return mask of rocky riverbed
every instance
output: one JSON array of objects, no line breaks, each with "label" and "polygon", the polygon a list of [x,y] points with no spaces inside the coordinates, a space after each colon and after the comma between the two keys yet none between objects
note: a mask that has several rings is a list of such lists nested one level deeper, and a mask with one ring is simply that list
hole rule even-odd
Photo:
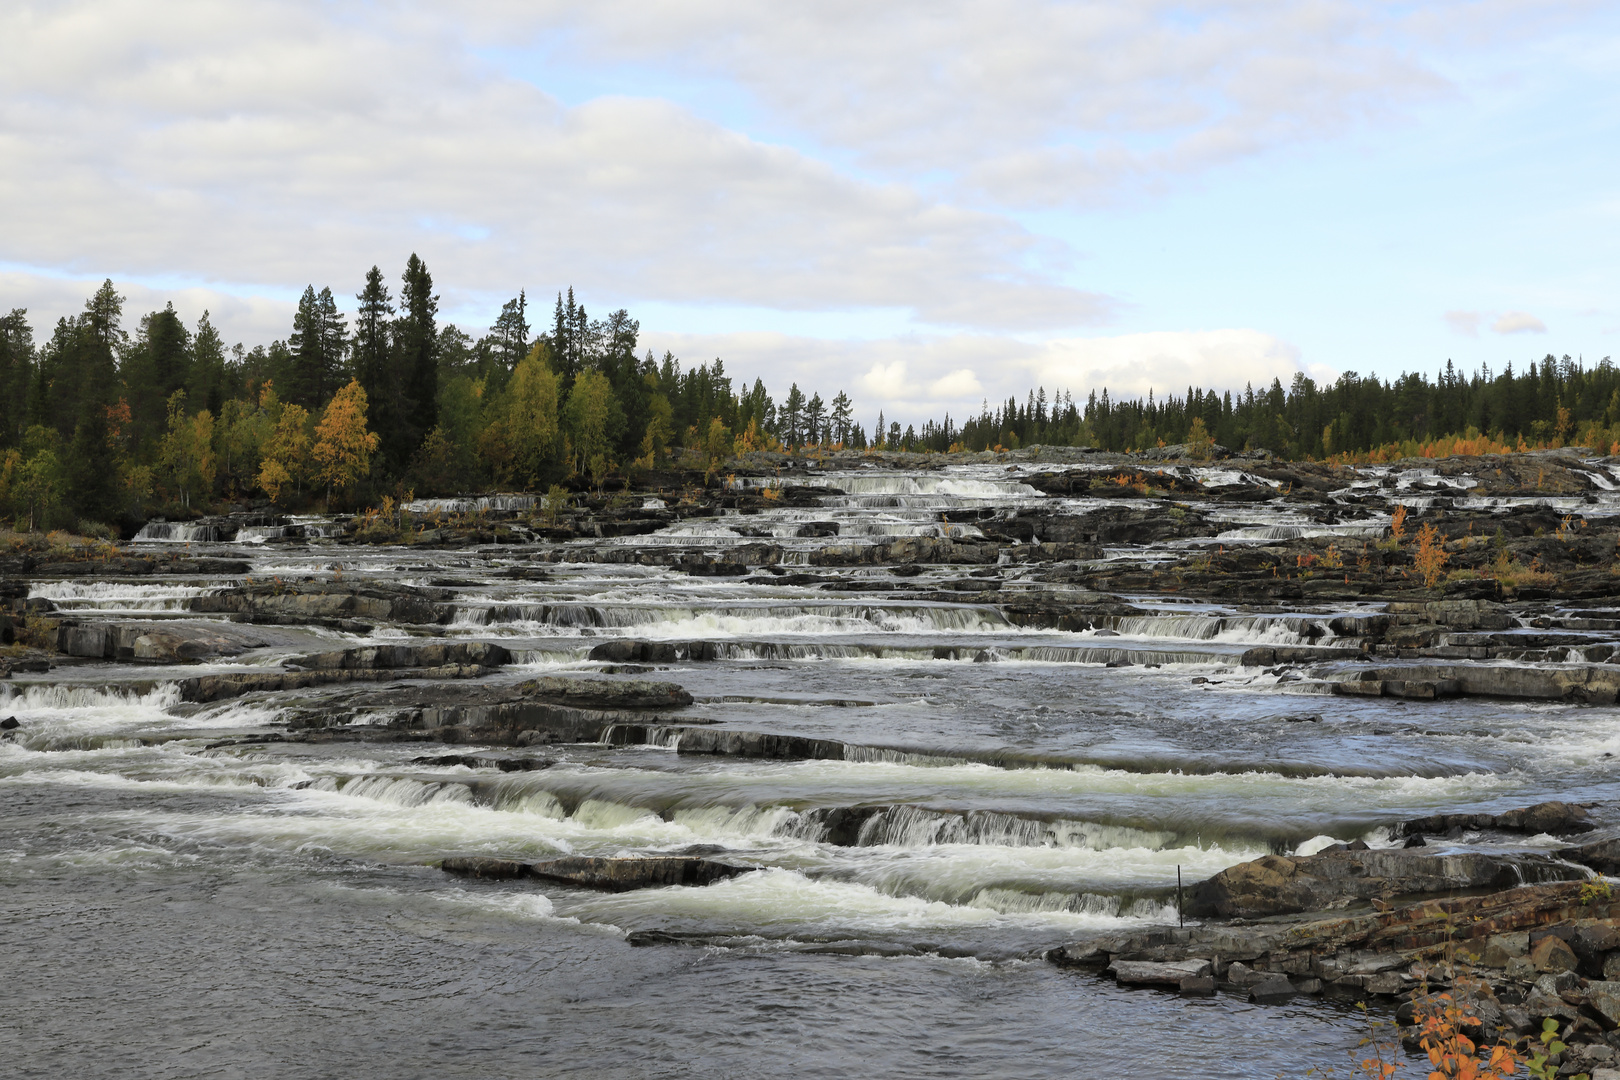
[{"label": "rocky riverbed", "polygon": [[[1468,987],[1510,1037],[1559,1018],[1584,1069],[1606,1067],[1620,1016],[1617,911],[1600,876],[1619,870],[1615,754],[1620,751],[1620,465],[1569,451],[1345,469],[1173,449],[1135,457],[1049,450],[975,456],[753,456],[712,475],[663,473],[546,509],[518,494],[420,501],[388,516],[290,518],[266,507],[185,523],[151,523],[119,551],[94,558],[20,552],[0,558],[10,616],[0,767],[10,896],[50,906],[81,888],[144,908],[145,890],[269,875],[300,896],[338,888],[344,917],[313,937],[407,909],[423,934],[473,933],[538,948],[735,1020],[785,989],[853,1042],[843,1059],[893,1074],[1068,1075],[1076,1052],[1130,1072],[1150,1041],[1162,1076],[1201,1075],[1201,1039],[1225,1033],[1254,1049],[1237,1075],[1266,1075],[1330,1059],[1356,1041],[1347,1001],[1367,997],[1393,1012],[1420,984]],[[896,1002],[978,993],[999,1034],[925,1064],[849,1027],[856,1017],[923,1017],[927,1038],[949,1042],[960,1015]],[[1152,1029],[1151,1041],[1100,1040],[1055,1018],[1100,1009],[1096,1030]],[[42,968],[24,1038],[51,1030],[52,981]],[[361,983],[404,985],[403,969],[385,956],[358,961]],[[710,1069],[749,1075],[745,1058],[710,1047]],[[649,1061],[632,1048],[609,1062],[628,1076]]]}]

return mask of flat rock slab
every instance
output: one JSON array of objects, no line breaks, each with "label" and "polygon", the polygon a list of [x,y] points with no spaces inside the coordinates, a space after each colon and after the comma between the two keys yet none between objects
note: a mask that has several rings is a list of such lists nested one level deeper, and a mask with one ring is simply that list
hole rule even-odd
[{"label": "flat rock slab", "polygon": [[313,670],[362,670],[441,667],[447,665],[473,665],[491,668],[504,666],[512,661],[511,653],[501,645],[484,642],[460,642],[423,645],[388,645],[337,650],[305,656],[286,662],[289,667]]},{"label": "flat rock slab", "polygon": [[643,857],[609,858],[570,857],[533,864],[530,868],[531,876],[599,890],[615,892],[666,886],[704,886],[749,872],[754,869],[697,857]]},{"label": "flat rock slab", "polygon": [[180,663],[241,654],[252,649],[304,639],[301,635],[210,621],[163,620],[159,621],[107,622],[65,621],[56,629],[55,648],[66,655],[92,659],[112,659],[167,663]]},{"label": "flat rock slab", "polygon": [[583,678],[564,676],[550,676],[521,683],[517,689],[522,696],[567,705],[590,708],[617,709],[677,708],[689,705],[693,702],[691,694],[678,684],[643,680],[616,680]]},{"label": "flat rock slab", "polygon": [[531,864],[485,857],[456,857],[443,860],[440,869],[457,876],[499,880],[504,879],[535,878],[611,892],[674,886],[700,887],[741,875],[755,869],[698,857],[656,856],[608,858],[567,857]]},{"label": "flat rock slab", "polygon": [[1584,878],[1584,871],[1543,855],[1467,853],[1443,855],[1422,854],[1421,849],[1337,850],[1307,857],[1267,856],[1231,867],[1193,886],[1185,913],[1194,917],[1255,918],[1325,910],[1342,902],[1383,897],[1491,888],[1500,889],[1528,882],[1570,881]]},{"label": "flat rock slab", "polygon": [[1170,962],[1136,961],[1115,961],[1108,967],[1119,983],[1130,985],[1158,985],[1179,988],[1183,980],[1199,978],[1209,975],[1212,969],[1211,962],[1207,960],[1192,959]]}]

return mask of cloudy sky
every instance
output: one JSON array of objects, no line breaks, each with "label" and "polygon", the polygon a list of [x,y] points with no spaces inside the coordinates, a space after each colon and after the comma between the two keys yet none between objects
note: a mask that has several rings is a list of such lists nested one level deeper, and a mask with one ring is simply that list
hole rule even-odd
[{"label": "cloudy sky", "polygon": [[476,333],[522,287],[542,310],[569,283],[594,315],[624,306],[641,319],[646,344],[696,362],[721,355],[734,375],[850,392],[862,412],[916,419],[1043,386],[1139,392],[1317,376],[1521,363],[1549,352],[1596,358],[1620,352],[1620,7],[1610,0],[1353,3],[1325,0],[1048,3],[1037,0],[576,2],[353,3],[268,0],[45,3],[0,5],[0,307],[28,307],[40,335],[110,275],[138,313],[172,299],[189,321],[207,307],[229,340],[255,344],[287,335],[293,302],[308,282],[351,297],[374,262],[395,280],[412,250],[428,261],[450,318]]}]

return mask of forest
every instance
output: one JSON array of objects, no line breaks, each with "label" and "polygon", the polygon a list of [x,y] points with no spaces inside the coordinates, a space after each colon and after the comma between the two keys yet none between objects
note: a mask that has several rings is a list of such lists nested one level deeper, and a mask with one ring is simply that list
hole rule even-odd
[{"label": "forest", "polygon": [[829,399],[793,384],[778,402],[760,379],[735,385],[720,359],[687,367],[674,356],[639,352],[640,324],[623,309],[592,319],[570,289],[559,293],[547,321],[518,293],[480,338],[441,319],[429,268],[413,253],[394,293],[378,266],[368,271],[349,317],[330,288],[305,288],[286,339],[253,346],[226,345],[206,314],[188,327],[170,304],[131,323],[111,280],[38,341],[24,308],[0,317],[0,514],[19,527],[108,532],[157,515],[185,518],[221,504],[267,498],[285,509],[355,507],[379,500],[571,482],[601,488],[610,478],[671,464],[710,470],[749,450],[877,449],[934,452],[1063,445],[1122,451],[1185,443],[1269,451],[1281,457],[1358,461],[1575,445],[1620,453],[1620,375],[1606,358],[1590,367],[1567,356],[1463,376],[1448,362],[1434,379],[1414,372],[1389,381],[1347,373],[1328,386],[1305,377],[1239,393],[1190,387],[1182,397],[1111,398],[1107,388],[1090,389],[1084,400],[1040,387],[957,423],[949,415],[904,427],[880,413],[869,430],[854,418],[854,402],[841,390]]}]

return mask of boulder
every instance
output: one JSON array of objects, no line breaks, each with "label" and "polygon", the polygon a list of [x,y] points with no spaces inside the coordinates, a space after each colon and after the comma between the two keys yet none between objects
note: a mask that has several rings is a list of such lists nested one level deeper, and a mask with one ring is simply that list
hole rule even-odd
[{"label": "boulder", "polygon": [[1262,981],[1267,977],[1265,973],[1256,971],[1239,960],[1229,965],[1225,973],[1225,978],[1228,983],[1239,988],[1250,986]]},{"label": "boulder", "polygon": [[1179,985],[1180,995],[1184,997],[1211,997],[1216,993],[1216,981],[1214,976],[1190,976],[1182,979]]},{"label": "boulder", "polygon": [[1620,982],[1614,981],[1591,982],[1585,990],[1587,1006],[1600,1015],[1609,1028],[1620,1027]]},{"label": "boulder", "polygon": [[1252,986],[1248,995],[1248,1000],[1257,1003],[1279,1003],[1291,999],[1296,993],[1296,989],[1285,975],[1271,975]]},{"label": "boulder", "polygon": [[1531,947],[1528,958],[1537,972],[1552,973],[1574,971],[1578,965],[1578,959],[1570,946],[1558,936],[1550,935],[1542,938]]}]

